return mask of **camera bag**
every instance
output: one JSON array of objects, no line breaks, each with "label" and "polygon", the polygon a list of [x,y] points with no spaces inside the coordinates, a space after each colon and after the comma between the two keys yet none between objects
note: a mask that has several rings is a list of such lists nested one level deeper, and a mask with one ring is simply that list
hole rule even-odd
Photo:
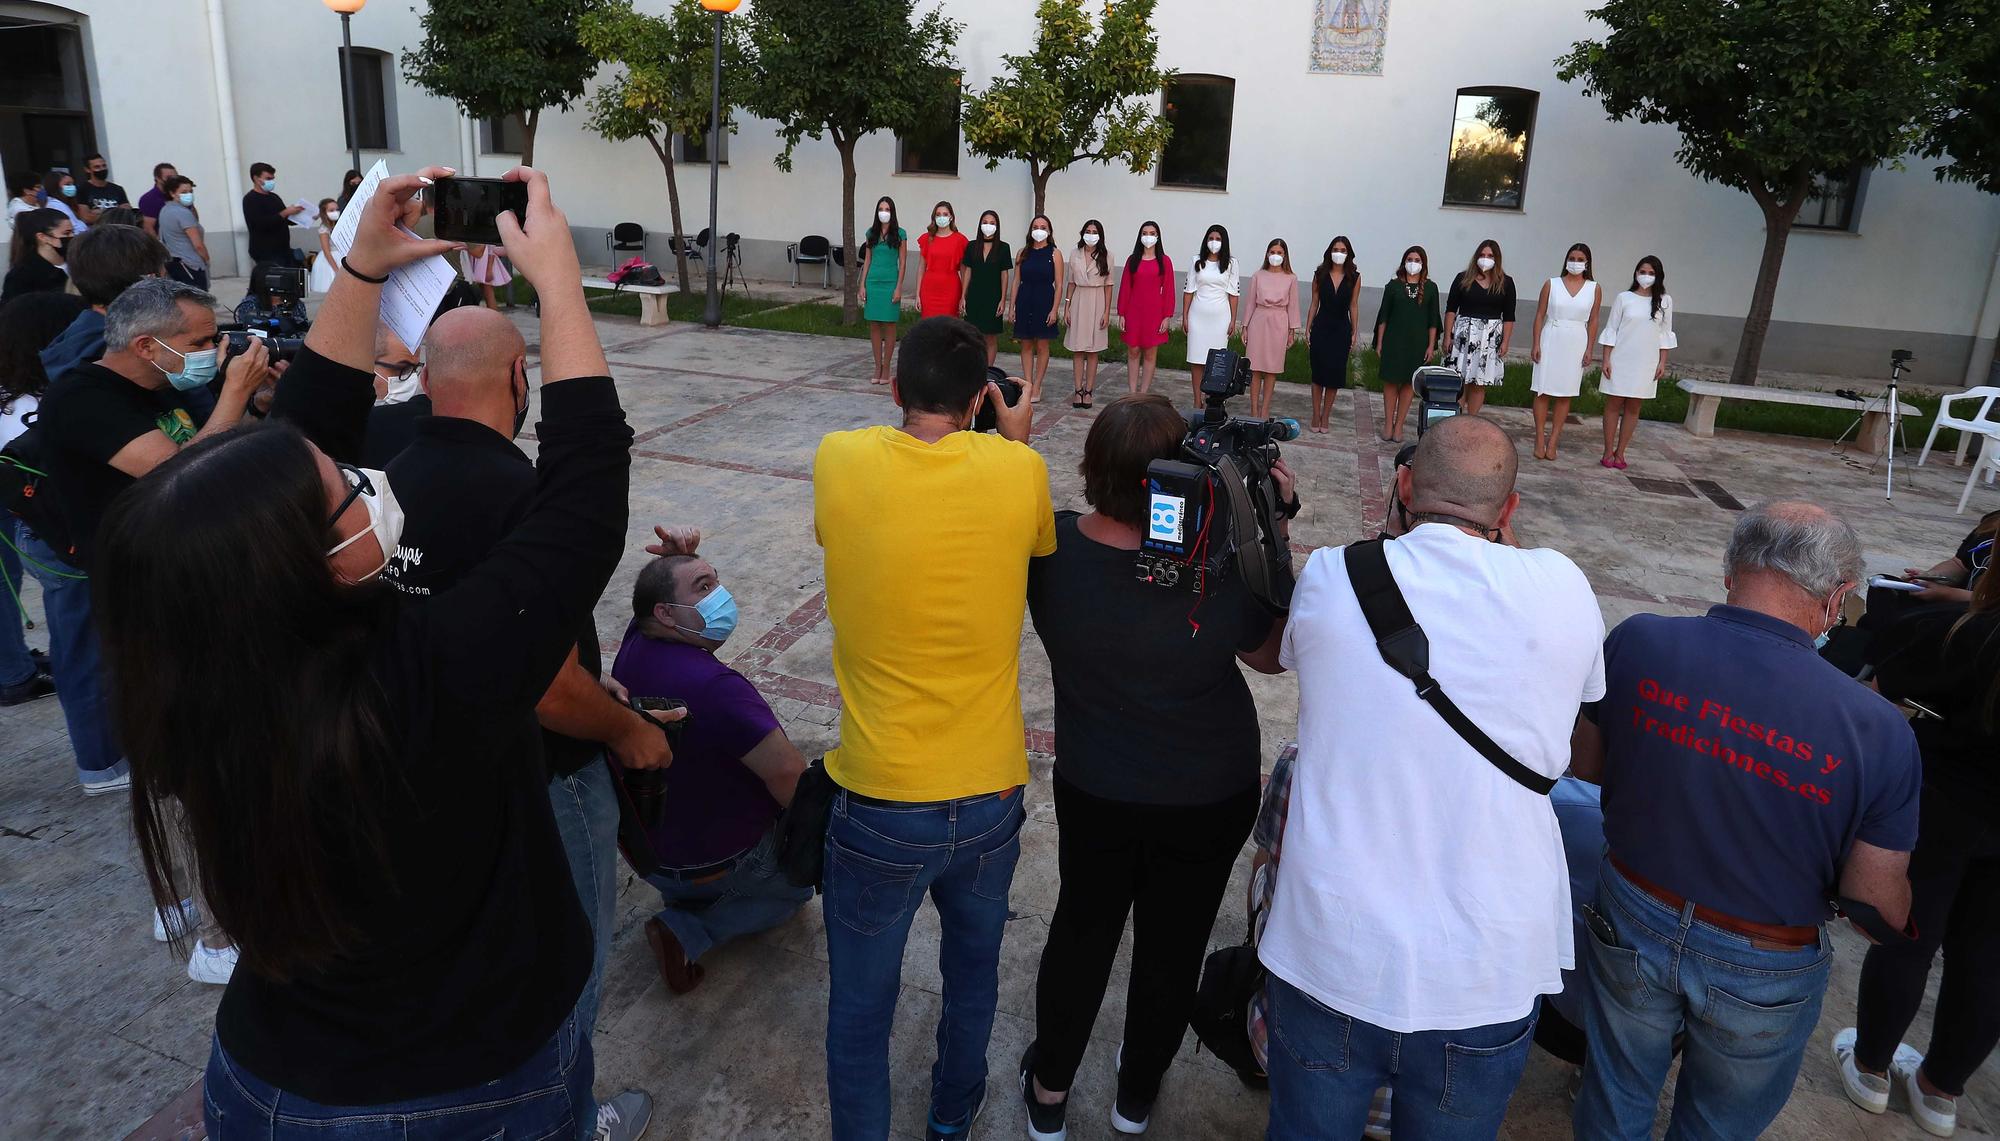
[{"label": "camera bag", "polygon": [[1547,796],[1558,783],[1515,760],[1462,712],[1428,671],[1428,638],[1412,615],[1388,565],[1382,539],[1349,544],[1344,550],[1344,562],[1355,594],[1385,663],[1415,684],[1417,696],[1427,702],[1456,733],[1506,776],[1538,795]]},{"label": "camera bag", "polygon": [[791,801],[776,824],[776,860],[779,870],[793,886],[820,889],[823,877],[825,844],[833,801],[840,789],[825,769],[824,758],[811,761],[799,778]]},{"label": "camera bag", "polygon": [[48,473],[39,423],[32,423],[0,452],[0,510],[17,517],[69,566],[80,569],[76,545],[70,535],[65,515],[60,509]]}]

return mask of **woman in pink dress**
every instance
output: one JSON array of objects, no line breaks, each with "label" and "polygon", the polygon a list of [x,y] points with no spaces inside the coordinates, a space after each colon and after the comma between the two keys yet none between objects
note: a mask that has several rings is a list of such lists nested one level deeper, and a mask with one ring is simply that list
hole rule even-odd
[{"label": "woman in pink dress", "polygon": [[1121,274],[1117,305],[1123,341],[1127,348],[1128,387],[1131,392],[1146,393],[1152,386],[1159,346],[1166,343],[1175,303],[1175,277],[1171,261],[1160,245],[1160,229],[1156,222],[1146,221],[1141,225],[1135,244]]},{"label": "woman in pink dress", "polygon": [[483,245],[468,245],[464,251],[463,275],[466,280],[481,287],[484,306],[496,310],[500,308],[494,287],[510,284],[512,278],[497,249]]},{"label": "woman in pink dress", "polygon": [[1245,345],[1252,369],[1251,418],[1261,420],[1270,417],[1278,375],[1284,371],[1288,350],[1301,332],[1302,324],[1298,293],[1298,280],[1290,264],[1288,245],[1281,239],[1274,239],[1267,245],[1266,264],[1252,276],[1246,294],[1250,314],[1244,329]]}]

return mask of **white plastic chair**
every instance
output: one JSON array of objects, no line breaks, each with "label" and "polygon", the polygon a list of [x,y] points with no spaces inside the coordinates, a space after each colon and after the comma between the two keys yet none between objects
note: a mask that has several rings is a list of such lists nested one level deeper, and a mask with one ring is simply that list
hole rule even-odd
[{"label": "white plastic chair", "polygon": [[[2000,387],[1978,386],[1964,392],[1943,396],[1940,401],[1936,418],[1917,461],[1920,467],[1931,450],[1941,428],[1952,428],[1960,431],[1955,460],[1962,465],[1972,437],[1976,435],[1990,438],[2000,434],[2000,422],[1988,418],[2000,393]],[[1978,409],[1971,418],[1953,417],[1948,412],[1955,402],[1978,401]]]},{"label": "white plastic chair", "polygon": [[1969,474],[1955,513],[1963,514],[1975,483],[1983,475],[1990,486],[1994,481],[1996,473],[2000,473],[2000,442],[1991,434],[1983,436],[1977,459]]}]

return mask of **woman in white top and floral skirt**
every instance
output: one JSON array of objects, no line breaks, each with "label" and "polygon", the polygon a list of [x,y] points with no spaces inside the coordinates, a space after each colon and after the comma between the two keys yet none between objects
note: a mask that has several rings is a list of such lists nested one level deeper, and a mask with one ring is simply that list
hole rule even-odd
[{"label": "woman in white top and floral skirt", "polygon": [[1664,267],[1658,257],[1649,254],[1637,263],[1631,286],[1614,300],[1598,341],[1610,350],[1605,354],[1601,388],[1606,400],[1604,415],[1605,454],[1599,463],[1607,468],[1625,469],[1625,452],[1639,421],[1641,403],[1655,395],[1658,380],[1664,376],[1668,352],[1677,345],[1672,326],[1672,301],[1665,291]]},{"label": "woman in white top and floral skirt", "polygon": [[1512,278],[1505,273],[1498,241],[1488,239],[1479,243],[1465,271],[1453,281],[1447,296],[1443,336],[1448,362],[1464,379],[1463,410],[1470,415],[1480,413],[1485,400],[1485,389],[1504,382],[1504,363],[1516,322],[1516,289]]},{"label": "woman in white top and floral skirt", "polygon": [[1194,401],[1198,407],[1202,404],[1201,387],[1207,355],[1212,350],[1227,347],[1236,333],[1240,286],[1237,266],[1230,252],[1229,237],[1225,227],[1216,225],[1208,228],[1195,261],[1188,274],[1184,292],[1182,322],[1186,337],[1186,357],[1192,377]]},{"label": "woman in white top and floral skirt", "polygon": [[1591,357],[1598,330],[1600,293],[1592,271],[1592,254],[1587,244],[1575,243],[1566,252],[1563,273],[1546,281],[1540,293],[1533,324],[1532,377],[1535,459],[1553,461],[1572,398],[1580,394],[1583,374]]}]

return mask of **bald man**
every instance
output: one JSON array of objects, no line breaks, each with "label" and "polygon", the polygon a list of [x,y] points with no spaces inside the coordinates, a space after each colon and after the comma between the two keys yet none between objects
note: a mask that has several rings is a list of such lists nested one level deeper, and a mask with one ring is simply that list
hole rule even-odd
[{"label": "bald man", "polygon": [[[1525,1064],[1539,996],[1559,991],[1575,956],[1566,865],[1555,813],[1547,796],[1514,779],[1465,740],[1380,654],[1349,578],[1344,549],[1323,548],[1312,555],[1298,582],[1279,660],[1300,679],[1299,745],[1275,901],[1259,953],[1269,972],[1270,1060],[1273,1137],[1360,1136],[1375,1089],[1392,1085],[1398,1134],[1492,1138]],[[1389,570],[1429,643],[1429,671],[1454,704],[1517,763],[1553,783],[1569,763],[1571,731],[1581,704],[1603,697],[1602,622],[1589,582],[1571,561],[1553,550],[1523,550],[1505,542],[1518,501],[1512,440],[1493,422],[1466,414],[1445,420],[1426,434],[1409,466],[1398,473],[1392,538],[1381,545]]]}]

